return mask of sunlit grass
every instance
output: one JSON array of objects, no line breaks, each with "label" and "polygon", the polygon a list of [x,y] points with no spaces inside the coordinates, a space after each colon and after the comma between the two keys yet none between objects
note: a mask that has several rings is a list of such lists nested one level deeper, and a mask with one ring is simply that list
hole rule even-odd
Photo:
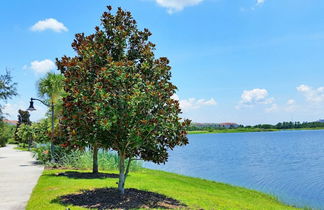
[{"label": "sunlit grass", "polygon": [[[178,200],[187,205],[191,209],[277,209],[295,209],[281,203],[273,197],[259,192],[243,188],[215,182],[201,179],[188,177],[166,172],[144,169],[142,170],[131,173],[126,182],[126,188],[134,188],[142,190],[146,190],[159,193]],[[69,209],[84,209],[84,208],[72,206],[65,206],[57,202],[58,198],[63,195],[79,192],[82,189],[89,189],[109,187],[116,187],[117,178],[93,179],[77,179],[54,175],[67,170],[45,170],[39,180],[28,203],[27,210],[38,210],[50,209],[50,210],[71,208]]]}]

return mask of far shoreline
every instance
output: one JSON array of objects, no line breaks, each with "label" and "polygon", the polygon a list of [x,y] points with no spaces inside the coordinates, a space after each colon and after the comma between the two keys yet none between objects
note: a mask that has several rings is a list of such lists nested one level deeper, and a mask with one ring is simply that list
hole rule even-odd
[{"label": "far shoreline", "polygon": [[229,129],[217,129],[209,131],[208,130],[204,130],[188,131],[188,134],[209,134],[228,133],[238,133],[257,132],[270,132],[287,131],[292,131],[296,130],[300,131],[305,130],[324,130],[324,128],[302,128],[284,129],[269,129],[251,128],[231,128]]}]

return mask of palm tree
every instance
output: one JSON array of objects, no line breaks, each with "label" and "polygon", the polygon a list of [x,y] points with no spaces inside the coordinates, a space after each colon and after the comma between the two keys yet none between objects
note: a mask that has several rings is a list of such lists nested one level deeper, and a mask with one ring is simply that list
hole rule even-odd
[{"label": "palm tree", "polygon": [[[55,110],[54,115],[51,115],[57,117],[61,115],[63,108],[63,104],[61,99],[64,94],[64,76],[60,74],[48,73],[46,76],[38,81],[38,92],[39,96],[49,101],[49,102],[52,106],[51,105],[52,108],[55,103]],[[93,149],[93,173],[98,173],[98,152],[99,148],[97,146],[93,146],[92,151]],[[51,150],[53,153],[54,149],[52,146]]]},{"label": "palm tree", "polygon": [[60,100],[64,93],[64,88],[63,90],[64,82],[64,77],[62,74],[48,73],[47,74],[44,78],[43,78],[39,80],[37,84],[38,92],[39,96],[48,101],[49,106],[51,109],[52,115],[51,113],[52,121],[52,135],[51,150],[52,162],[54,162],[55,161],[54,156],[54,147],[53,143],[54,127],[54,119],[55,115],[58,116],[62,113],[62,104],[61,100]]},{"label": "palm tree", "polygon": [[37,85],[38,89],[38,92],[39,96],[45,98],[51,102],[49,103],[57,103],[58,101],[62,96],[64,92],[63,85],[64,87],[64,77],[62,74],[48,73],[47,74],[44,78],[43,78],[39,80]]},{"label": "palm tree", "polygon": [[38,94],[40,97],[46,100],[51,104],[55,104],[55,117],[57,118],[60,114],[62,110],[62,103],[61,99],[64,93],[64,88],[63,90],[64,82],[64,77],[62,74],[48,73],[47,74],[44,78],[43,78],[39,80],[37,84]]}]

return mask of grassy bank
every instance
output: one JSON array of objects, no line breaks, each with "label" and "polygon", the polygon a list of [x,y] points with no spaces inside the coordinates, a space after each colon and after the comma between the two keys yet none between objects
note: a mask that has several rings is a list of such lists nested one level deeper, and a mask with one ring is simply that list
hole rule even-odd
[{"label": "grassy bank", "polygon": [[324,130],[324,128],[306,128],[282,129],[270,129],[252,128],[234,128],[232,129],[221,129],[209,130],[205,130],[189,131],[188,134],[199,134],[216,133],[236,133],[253,132],[270,132],[279,131],[296,130]]},{"label": "grassy bank", "polygon": [[[195,178],[187,177],[171,173],[153,170],[143,169],[143,170],[131,173],[126,184],[126,188],[133,188],[150,191],[162,194],[180,201],[185,204],[191,209],[260,209],[295,209],[295,208],[284,205],[271,196],[255,191],[220,183]],[[60,196],[73,193],[80,193],[80,189],[88,189],[112,187],[116,187],[117,178],[94,179],[78,178],[71,178],[64,176],[57,176],[58,173],[64,172],[64,170],[45,170],[39,180],[27,205],[27,210],[43,210],[50,209],[50,210],[71,208],[69,209],[84,209],[84,208],[61,204],[58,200]]]}]

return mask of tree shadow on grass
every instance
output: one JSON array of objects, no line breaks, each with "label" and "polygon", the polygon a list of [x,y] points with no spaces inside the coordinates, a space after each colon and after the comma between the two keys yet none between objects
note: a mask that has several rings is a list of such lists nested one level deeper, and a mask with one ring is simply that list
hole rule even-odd
[{"label": "tree shadow on grass", "polygon": [[114,188],[99,188],[101,189],[87,190],[82,190],[77,194],[70,194],[62,196],[52,200],[52,203],[59,203],[65,205],[69,205],[80,206],[85,208],[108,209],[123,209],[152,208],[173,209],[186,208],[187,206],[176,200],[157,193],[129,188],[131,189],[125,189],[125,193],[122,197],[119,193],[118,189]]},{"label": "tree shadow on grass", "polygon": [[106,173],[97,173],[85,172],[69,171],[65,171],[67,172],[59,173],[58,173],[53,176],[64,176],[69,178],[78,179],[96,179],[113,178],[118,178],[119,176],[118,174]]}]

